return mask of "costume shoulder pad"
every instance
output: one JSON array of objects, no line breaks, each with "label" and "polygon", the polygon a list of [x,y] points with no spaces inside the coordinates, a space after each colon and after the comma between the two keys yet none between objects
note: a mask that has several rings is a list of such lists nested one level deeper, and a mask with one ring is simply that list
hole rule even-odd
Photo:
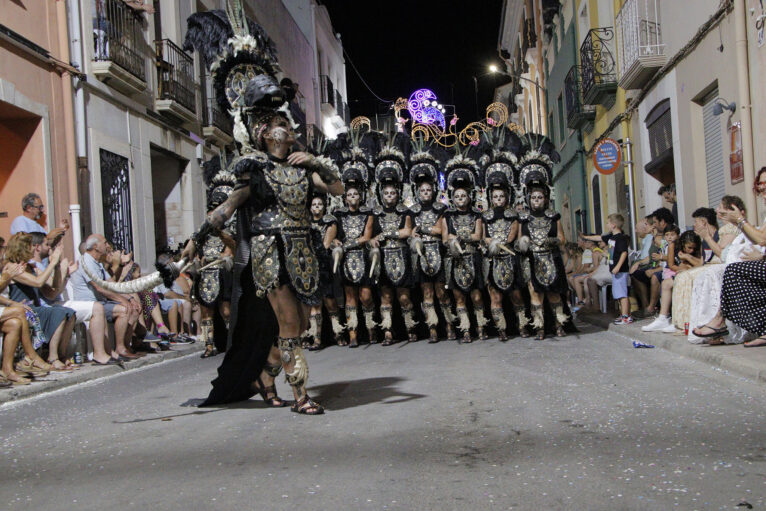
[{"label": "costume shoulder pad", "polygon": [[359,208],[359,212],[367,214],[375,214],[375,210],[374,209],[370,207],[365,205],[366,206],[362,206]]},{"label": "costume shoulder pad", "polygon": [[437,201],[433,203],[433,208],[436,212],[440,213],[444,212],[447,208],[447,206],[440,202]]},{"label": "costume shoulder pad", "polygon": [[404,204],[400,203],[399,202],[396,206],[396,211],[399,213],[404,213],[408,211],[408,209]]},{"label": "costume shoulder pad", "polygon": [[341,216],[349,212],[348,207],[344,206],[334,210],[332,214],[336,217]]},{"label": "costume shoulder pad", "polygon": [[422,208],[421,204],[417,203],[415,203],[409,208],[411,212],[415,214],[419,214],[422,210]]},{"label": "costume shoulder pad", "polygon": [[489,209],[485,211],[484,211],[482,215],[483,220],[487,222],[490,222],[494,220],[494,210],[490,209]]},{"label": "costume shoulder pad", "polygon": [[548,209],[547,211],[546,209],[545,215],[549,218],[555,221],[561,218],[561,216],[559,213],[552,209]]},{"label": "costume shoulder pad", "polygon": [[332,214],[327,213],[329,214],[325,214],[321,220],[322,223],[329,225],[333,223],[337,222],[337,218]]},{"label": "costume shoulder pad", "polygon": [[520,212],[518,216],[518,220],[521,222],[525,222],[529,221],[530,217],[530,214],[526,212]]},{"label": "costume shoulder pad", "polygon": [[505,219],[514,220],[516,219],[518,215],[517,214],[513,209],[509,208],[506,208],[503,214]]},{"label": "costume shoulder pad", "polygon": [[[373,215],[378,216],[382,215],[384,211],[382,207],[382,206],[377,205],[372,208],[368,208],[371,212]],[[364,211],[364,208],[360,208],[361,211]]]},{"label": "costume shoulder pad", "polygon": [[231,164],[232,172],[239,178],[241,178],[248,174],[257,170],[262,170],[270,166],[271,162],[265,154],[257,151],[239,157]]}]

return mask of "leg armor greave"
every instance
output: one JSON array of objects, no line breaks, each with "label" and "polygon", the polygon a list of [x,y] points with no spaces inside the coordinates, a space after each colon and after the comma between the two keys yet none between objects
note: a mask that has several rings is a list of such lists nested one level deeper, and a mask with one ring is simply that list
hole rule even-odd
[{"label": "leg armor greave", "polygon": [[491,308],[491,313],[495,326],[499,333],[504,334],[506,330],[506,322],[504,314],[504,310],[501,308]]},{"label": "leg armor greave", "polygon": [[[381,319],[380,328],[384,331],[390,331],[392,327],[392,306],[381,306],[380,311],[381,315]],[[368,320],[368,312],[365,308],[364,314],[368,329],[370,328],[370,324]],[[372,315],[372,312],[369,312],[371,319]]]},{"label": "leg armor greave", "polygon": [[343,334],[344,328],[340,320],[340,316],[338,312],[330,313],[330,316],[333,333],[336,338]]},{"label": "leg armor greave", "polygon": [[310,327],[309,330],[309,335],[314,339],[318,339],[321,337],[322,319],[322,315],[321,313],[311,314],[309,318]]},{"label": "leg armor greave", "polygon": [[438,316],[436,313],[434,303],[430,302],[423,302],[421,305],[425,320],[426,325],[430,328],[435,328],[438,324]]},{"label": "leg armor greave", "polygon": [[358,327],[357,306],[346,306],[345,310],[346,314],[346,329],[355,331]]},{"label": "leg armor greave", "polygon": [[455,315],[452,312],[450,303],[440,303],[440,305],[444,318],[447,323],[451,325],[455,323],[456,319]]},{"label": "leg armor greave", "polygon": [[212,345],[214,344],[213,333],[213,319],[203,319],[200,323],[201,336],[204,342],[204,346]]},{"label": "leg armor greave", "polygon": [[[414,306],[410,304],[410,308],[406,308],[402,307],[402,313],[405,326],[408,332],[412,332],[417,326],[417,322],[414,317]],[[433,304],[432,309],[433,311]]]},{"label": "leg armor greave", "polygon": [[530,323],[527,317],[525,307],[522,305],[519,306],[515,306],[514,308],[517,318],[519,329],[522,330]]},{"label": "leg armor greave", "polygon": [[376,327],[379,326],[375,323],[374,316],[375,309],[374,306],[369,308],[362,306],[365,321],[365,325],[368,331],[370,342],[373,343],[377,342]]},{"label": "leg armor greave", "polygon": [[279,337],[278,346],[281,352],[283,366],[294,364],[292,371],[285,371],[286,379],[287,383],[294,387],[302,389],[307,381],[309,373],[308,366],[303,350],[300,346],[299,338],[291,338]]},{"label": "leg armor greave", "polygon": [[470,332],[470,317],[469,319],[467,308],[463,307],[458,307],[456,310],[459,321],[458,328],[461,332],[466,333]]},{"label": "leg armor greave", "polygon": [[531,305],[532,315],[533,320],[531,324],[533,328],[539,331],[544,329],[544,310],[543,305],[535,305]]},{"label": "leg armor greave", "polygon": [[556,323],[557,326],[562,326],[569,320],[569,316],[564,312],[563,303],[558,303],[553,305],[553,309]]},{"label": "leg armor greave", "polygon": [[476,318],[477,323],[477,327],[482,329],[489,323],[485,316],[483,308],[476,305],[474,310]]},{"label": "leg armor greave", "polygon": [[263,369],[270,377],[274,378],[278,377],[281,372],[283,367],[281,363],[275,364],[277,365],[272,365],[267,362]]}]

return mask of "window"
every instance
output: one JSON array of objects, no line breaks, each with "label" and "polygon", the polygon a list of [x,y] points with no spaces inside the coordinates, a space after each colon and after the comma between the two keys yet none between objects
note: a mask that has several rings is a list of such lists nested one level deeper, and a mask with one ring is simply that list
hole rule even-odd
[{"label": "window", "polygon": [[725,194],[725,171],[723,149],[723,139],[721,125],[721,117],[713,114],[713,107],[718,96],[718,89],[716,88],[703,98],[702,105],[704,136],[704,144],[708,194],[708,206],[715,208]]},{"label": "window", "polygon": [[673,160],[672,129],[670,105],[670,99],[665,99],[657,104],[651,111],[645,120],[649,140],[651,161],[645,165],[644,170],[664,184],[670,184],[675,181]]},{"label": "window", "polygon": [[[549,131],[551,134],[551,138],[554,142],[555,143],[556,141],[554,137],[555,130],[554,129],[554,116],[553,112],[550,112],[548,119],[548,127]],[[561,142],[560,140],[557,142]]]},{"label": "window", "polygon": [[600,177],[598,173],[594,173],[592,180],[592,190],[593,212],[595,233],[600,234],[602,233],[602,224],[600,196]]},{"label": "window", "polygon": [[559,121],[559,139],[562,145],[565,141],[566,137],[565,128],[566,125],[565,118],[563,102],[563,95],[559,94],[557,98],[557,113]]}]

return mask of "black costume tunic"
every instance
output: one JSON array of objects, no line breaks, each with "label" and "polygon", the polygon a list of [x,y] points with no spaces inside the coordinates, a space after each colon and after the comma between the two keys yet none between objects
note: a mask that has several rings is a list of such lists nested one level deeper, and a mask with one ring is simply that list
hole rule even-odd
[{"label": "black costume tunic", "polygon": [[373,223],[373,237],[377,236],[382,233],[380,243],[381,257],[382,261],[378,273],[377,285],[391,287],[412,287],[414,280],[410,250],[406,240],[399,238],[399,230],[405,228],[407,219],[410,215],[410,210],[401,203],[391,208],[379,208],[374,212]]},{"label": "black costume tunic", "polygon": [[[500,291],[506,293],[512,290],[518,283],[518,257],[500,249],[494,256],[486,255],[483,260],[483,273],[485,281]],[[496,208],[486,211],[482,215],[485,237],[497,240],[504,246],[509,246],[507,241],[513,226],[513,222],[517,220],[517,214],[510,208]]]},{"label": "black costume tunic", "polygon": [[365,206],[354,212],[345,207],[334,211],[333,215],[337,220],[337,238],[343,243],[344,255],[342,266],[342,282],[344,286],[370,286],[368,253],[365,247],[356,245],[355,241],[364,234],[365,228],[371,211]]},{"label": "black costume tunic", "polygon": [[327,214],[318,220],[312,218],[311,223],[312,234],[315,238],[315,242],[320,263],[320,286],[322,290],[322,296],[326,298],[333,298],[337,293],[339,285],[339,279],[332,275],[332,260],[331,249],[325,248],[324,242],[328,228],[337,223],[337,219],[331,214]]},{"label": "black costume tunic", "polygon": [[568,285],[562,256],[558,239],[558,222],[560,214],[551,210],[543,212],[522,213],[519,217],[521,229],[520,236],[525,236],[529,238],[529,251],[521,260],[522,266],[523,280],[526,284],[531,281],[536,292],[547,292],[566,293]]},{"label": "black costume tunic", "polygon": [[[277,319],[267,298],[268,291],[284,283],[293,290],[300,301],[310,304],[321,304],[319,281],[319,263],[310,231],[310,216],[308,210],[312,185],[310,168],[292,167],[263,153],[256,151],[242,156],[232,163],[232,168],[240,181],[237,188],[250,187],[249,199],[237,210],[237,250],[235,256],[234,284],[232,294],[230,344],[208,397],[200,406],[205,406],[247,400],[255,394],[252,384],[261,373],[271,348],[276,342],[279,330]],[[332,165],[322,158],[314,158],[310,165]]]},{"label": "black costume tunic", "polygon": [[444,256],[443,247],[440,235],[436,236],[430,234],[432,228],[437,225],[448,208],[440,202],[432,202],[424,204],[415,204],[410,209],[414,229],[417,225],[419,235],[423,245],[422,251],[423,257],[419,256],[416,251],[412,251],[412,258],[415,277],[418,282],[444,282],[444,270],[443,266]]},{"label": "black costume tunic", "polygon": [[458,255],[448,254],[445,264],[448,288],[456,288],[466,293],[474,289],[483,289],[482,260],[477,241],[472,241],[471,236],[476,232],[476,225],[481,217],[479,212],[472,210],[464,212],[456,210],[450,210],[445,215],[448,233],[457,236],[464,254]]}]

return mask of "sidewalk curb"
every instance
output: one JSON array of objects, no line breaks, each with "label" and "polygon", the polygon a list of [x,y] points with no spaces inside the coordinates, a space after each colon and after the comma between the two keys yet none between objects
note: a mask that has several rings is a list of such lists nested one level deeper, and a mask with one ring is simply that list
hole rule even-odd
[{"label": "sidewalk curb", "polygon": [[176,345],[171,350],[153,354],[149,354],[139,359],[124,363],[124,368],[117,365],[103,366],[97,366],[90,364],[84,364],[80,369],[67,373],[52,372],[45,377],[34,381],[31,385],[13,387],[0,389],[0,406],[6,403],[16,401],[82,383],[97,380],[102,378],[127,372],[135,369],[186,356],[196,355],[204,350],[204,343],[196,342],[189,345]]},{"label": "sidewalk curb", "polygon": [[696,360],[747,378],[759,383],[766,383],[766,362],[758,360],[750,350],[745,352],[741,345],[710,346],[706,345],[695,345],[688,342],[684,336],[650,332],[642,332],[641,327],[648,323],[625,325],[614,325],[612,317],[585,313],[576,315],[579,320],[601,328],[630,340],[639,340],[682,356]]}]

